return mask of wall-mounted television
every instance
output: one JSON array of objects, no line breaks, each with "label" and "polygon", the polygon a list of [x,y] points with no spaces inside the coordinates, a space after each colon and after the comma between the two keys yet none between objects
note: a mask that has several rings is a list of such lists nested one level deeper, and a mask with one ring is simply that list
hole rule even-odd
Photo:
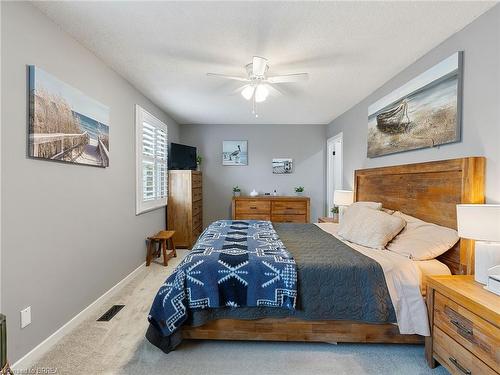
[{"label": "wall-mounted television", "polygon": [[196,159],[197,155],[197,151],[196,147],[189,146],[176,143],[170,143],[169,154],[169,169],[176,170],[196,170],[197,164]]}]

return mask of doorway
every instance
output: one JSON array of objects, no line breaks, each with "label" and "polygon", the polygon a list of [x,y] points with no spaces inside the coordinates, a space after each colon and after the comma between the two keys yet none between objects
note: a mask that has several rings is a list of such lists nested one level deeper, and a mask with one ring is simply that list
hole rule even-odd
[{"label": "doorway", "polygon": [[327,194],[327,215],[332,217],[331,210],[334,206],[333,199],[335,189],[336,190],[342,189],[343,185],[343,133],[340,133],[327,140],[327,186],[326,190]]}]

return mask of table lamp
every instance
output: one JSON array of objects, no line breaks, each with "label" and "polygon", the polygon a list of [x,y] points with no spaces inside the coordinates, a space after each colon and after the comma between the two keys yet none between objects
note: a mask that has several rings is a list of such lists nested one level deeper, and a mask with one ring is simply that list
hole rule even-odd
[{"label": "table lamp", "polygon": [[339,222],[341,219],[343,214],[343,210],[345,206],[348,206],[353,203],[353,191],[345,190],[335,190],[334,193],[334,205],[339,207]]},{"label": "table lamp", "polygon": [[457,207],[457,213],[458,235],[461,237],[476,240],[475,245],[475,280],[480,283],[487,284],[488,278],[488,270],[493,267],[500,265],[500,205],[486,204],[459,204]]}]

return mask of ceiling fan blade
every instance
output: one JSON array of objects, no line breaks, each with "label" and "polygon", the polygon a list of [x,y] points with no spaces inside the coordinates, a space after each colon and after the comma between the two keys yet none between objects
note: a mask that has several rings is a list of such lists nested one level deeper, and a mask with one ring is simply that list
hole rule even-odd
[{"label": "ceiling fan blade", "polygon": [[258,56],[254,56],[253,58],[252,65],[252,71],[253,75],[257,76],[261,76],[265,73],[268,59],[263,58]]},{"label": "ceiling fan blade", "polygon": [[268,77],[267,80],[272,83],[286,83],[302,81],[308,80],[309,76],[308,77],[308,73],[298,73],[294,74],[283,75]]},{"label": "ceiling fan blade", "polygon": [[223,78],[233,80],[247,82],[249,81],[249,79],[245,77],[233,76],[223,74],[211,73],[207,73],[207,76]]},{"label": "ceiling fan blade", "polygon": [[271,83],[267,83],[265,84],[269,91],[270,95],[275,96],[285,95],[283,93],[283,92],[272,84]]}]

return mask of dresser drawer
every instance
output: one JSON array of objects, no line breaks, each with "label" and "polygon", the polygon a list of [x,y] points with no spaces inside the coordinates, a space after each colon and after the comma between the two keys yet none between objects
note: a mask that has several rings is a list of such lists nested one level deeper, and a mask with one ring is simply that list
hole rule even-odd
[{"label": "dresser drawer", "polygon": [[500,329],[458,304],[438,292],[435,292],[434,309],[434,325],[440,329],[493,368],[500,368]]},{"label": "dresser drawer", "polygon": [[273,214],[271,218],[272,223],[273,222],[278,222],[297,223],[306,223],[306,215],[277,215]]},{"label": "dresser drawer", "polygon": [[192,203],[192,215],[194,216],[202,213],[202,201],[200,200],[197,201]]},{"label": "dresser drawer", "polygon": [[195,228],[196,228],[202,225],[202,218],[201,214],[197,214],[192,217],[192,227]]},{"label": "dresser drawer", "polygon": [[307,203],[304,201],[276,201],[272,203],[272,214],[275,215],[288,214],[301,215],[305,215],[307,212]]},{"label": "dresser drawer", "polygon": [[239,213],[241,214],[236,214],[235,220],[263,220],[268,221],[271,219],[269,214],[251,214]]},{"label": "dresser drawer", "polygon": [[455,341],[438,327],[434,326],[433,332],[434,348],[434,352],[437,356],[438,361],[448,369],[452,374],[461,375],[496,375],[497,373],[470,352]]},{"label": "dresser drawer", "polygon": [[193,229],[192,233],[192,237],[193,243],[193,245],[202,232],[202,227],[201,225]]},{"label": "dresser drawer", "polygon": [[200,187],[196,188],[193,188],[192,191],[192,198],[193,202],[198,201],[202,199],[202,188]]},{"label": "dresser drawer", "polygon": [[239,200],[235,202],[235,210],[237,215],[241,213],[242,214],[256,213],[257,214],[265,214],[269,215],[270,211],[270,201],[250,200]]},{"label": "dresser drawer", "polygon": [[192,188],[197,188],[202,186],[202,177],[201,173],[192,173]]}]

